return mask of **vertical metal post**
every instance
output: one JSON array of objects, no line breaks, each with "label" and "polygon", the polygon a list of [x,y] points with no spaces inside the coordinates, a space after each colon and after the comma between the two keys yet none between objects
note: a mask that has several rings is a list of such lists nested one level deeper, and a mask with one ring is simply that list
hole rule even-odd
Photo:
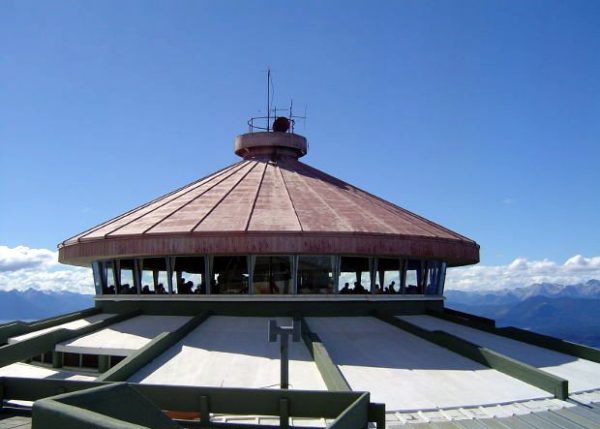
[{"label": "vertical metal post", "polygon": [[291,266],[292,288],[291,294],[295,294],[294,295],[298,294],[298,265],[299,257],[298,255],[294,255],[290,257]]},{"label": "vertical metal post", "polygon": [[281,398],[280,401],[280,428],[284,429],[288,429],[289,427],[289,400],[286,398]]},{"label": "vertical metal post", "polygon": [[442,296],[444,292],[445,281],[447,264],[446,262],[442,262],[440,268],[440,272],[438,286],[438,295]]},{"label": "vertical metal post", "polygon": [[209,295],[211,294],[212,266],[212,256],[208,255],[204,255],[204,278],[206,294]]},{"label": "vertical metal post", "polygon": [[281,389],[289,389],[289,355],[288,351],[289,347],[289,336],[287,332],[280,332],[280,362],[281,384]]},{"label": "vertical metal post", "polygon": [[109,370],[110,368],[110,364],[109,360],[110,356],[108,355],[99,355],[98,358],[98,370],[101,374]]},{"label": "vertical metal post", "polygon": [[208,427],[210,422],[209,397],[203,395],[203,396],[200,397],[200,422],[202,427]]},{"label": "vertical metal post", "polygon": [[170,257],[166,257],[165,260],[166,265],[167,277],[168,294],[173,294],[173,278],[172,280],[173,273],[172,258]]},{"label": "vertical metal post", "polygon": [[268,71],[267,82],[268,86],[267,95],[267,131],[270,131],[270,91],[271,71],[269,67]]},{"label": "vertical metal post", "polygon": [[120,273],[119,269],[120,265],[118,260],[112,260],[112,265],[113,279],[115,286],[114,294],[118,294],[119,289],[120,287]]},{"label": "vertical metal post", "polygon": [[282,389],[289,389],[289,335],[291,334],[294,342],[299,342],[301,337],[301,326],[299,320],[294,320],[292,326],[278,326],[276,320],[269,320],[268,333],[269,342],[277,342],[277,338],[280,337],[280,376],[281,380],[280,384]]},{"label": "vertical metal post", "polygon": [[339,293],[339,280],[341,268],[341,259],[342,258],[337,255],[333,255],[335,256],[331,256],[332,268],[333,285],[334,291],[335,294]]},{"label": "vertical metal post", "polygon": [[63,353],[61,352],[53,351],[52,354],[52,367],[55,368],[62,368],[63,366]]},{"label": "vertical metal post", "polygon": [[253,283],[254,272],[256,257],[255,255],[248,255],[247,258],[248,281],[248,294],[254,294],[254,281]]},{"label": "vertical metal post", "polygon": [[400,259],[400,278],[399,293],[404,294],[406,293],[406,281],[408,264],[408,260],[404,259]]},{"label": "vertical metal post", "polygon": [[376,279],[376,275],[378,263],[378,259],[375,257],[370,257],[369,259],[370,283],[370,291],[371,295],[376,293],[375,287]]},{"label": "vertical metal post", "polygon": [[141,294],[141,271],[140,264],[141,266],[141,261],[137,259],[134,259],[133,274],[134,285],[136,290],[137,295]]}]

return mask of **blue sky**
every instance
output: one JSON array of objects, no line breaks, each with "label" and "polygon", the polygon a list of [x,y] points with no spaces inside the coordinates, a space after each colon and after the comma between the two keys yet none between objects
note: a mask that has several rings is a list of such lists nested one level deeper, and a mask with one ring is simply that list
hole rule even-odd
[{"label": "blue sky", "polygon": [[87,228],[237,160],[232,150],[234,135],[245,132],[247,117],[264,113],[266,68],[273,68],[276,106],[286,107],[292,97],[299,111],[308,106],[307,127],[297,127],[311,142],[305,162],[475,239],[481,246],[482,265],[508,265],[517,258],[563,262],[575,255],[600,256],[600,167],[600,1],[452,1],[335,2],[69,1],[44,2],[3,0],[0,11],[0,245],[54,250],[57,243]]}]

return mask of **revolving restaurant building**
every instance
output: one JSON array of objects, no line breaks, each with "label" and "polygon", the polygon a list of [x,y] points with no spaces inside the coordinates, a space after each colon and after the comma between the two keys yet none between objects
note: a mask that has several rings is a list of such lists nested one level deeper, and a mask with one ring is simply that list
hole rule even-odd
[{"label": "revolving restaurant building", "polygon": [[227,300],[304,302],[321,300],[338,304],[344,301],[422,301],[428,305],[439,306],[441,302],[446,268],[479,262],[479,247],[474,241],[298,161],[309,150],[305,137],[289,132],[250,132],[236,137],[235,152],[242,160],[65,241],[59,246],[60,262],[93,267],[97,301],[116,302],[133,299],[137,302],[178,299],[188,301]]},{"label": "revolving restaurant building", "polygon": [[416,424],[420,428],[593,428],[600,422],[600,351],[512,327],[496,328],[495,321],[447,309],[443,294],[446,268],[479,262],[479,247],[475,242],[298,161],[309,149],[305,138],[289,131],[290,121],[279,117],[271,129],[237,136],[234,150],[243,160],[64,241],[59,247],[60,262],[93,268],[96,294],[93,308],[34,322],[15,322],[0,325],[0,422],[2,427],[26,427],[22,410],[9,411],[29,400],[33,428],[243,428],[258,429],[300,427],[338,429],[395,428]]}]

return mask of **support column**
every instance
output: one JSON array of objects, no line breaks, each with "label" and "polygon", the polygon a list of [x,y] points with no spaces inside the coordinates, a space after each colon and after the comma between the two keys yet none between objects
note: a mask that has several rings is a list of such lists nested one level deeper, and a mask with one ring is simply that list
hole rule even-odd
[{"label": "support column", "polygon": [[290,257],[291,261],[291,269],[292,285],[292,289],[291,294],[296,295],[298,294],[298,261],[299,257],[298,255],[294,255]]},{"label": "support column", "polygon": [[247,258],[248,283],[248,294],[254,294],[254,290],[253,281],[254,271],[256,256],[254,255],[248,255]]},{"label": "support column", "polygon": [[142,266],[143,262],[142,260],[134,259],[133,275],[133,279],[135,288],[138,295],[140,295],[142,290],[141,282],[142,272]]},{"label": "support column", "polygon": [[341,268],[340,263],[341,265],[341,259],[339,256],[335,255],[331,256],[332,266],[332,276],[334,292],[335,294],[339,293],[339,280]]},{"label": "support column", "polygon": [[64,354],[61,352],[53,351],[52,354],[52,367],[55,368],[62,368],[64,363]]},{"label": "support column", "polygon": [[404,294],[406,293],[406,281],[408,264],[408,260],[404,259],[400,259],[400,278],[399,293]]},{"label": "support column", "polygon": [[110,356],[108,355],[99,355],[98,358],[98,371],[101,373],[107,372],[110,366]]},{"label": "support column", "polygon": [[205,290],[207,295],[211,295],[211,290],[212,270],[212,259],[213,257],[208,255],[204,255],[204,274]]},{"label": "support column", "polygon": [[370,257],[369,260],[370,282],[370,291],[371,295],[376,293],[375,287],[376,281],[376,276],[378,261],[376,257]]},{"label": "support column", "polygon": [[166,264],[167,276],[168,294],[173,294],[173,265],[174,265],[171,257],[167,257],[165,258]]}]

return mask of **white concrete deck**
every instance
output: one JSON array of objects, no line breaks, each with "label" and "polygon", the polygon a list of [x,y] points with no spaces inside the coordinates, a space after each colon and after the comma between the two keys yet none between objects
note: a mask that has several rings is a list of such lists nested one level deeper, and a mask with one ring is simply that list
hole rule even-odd
[{"label": "white concrete deck", "polygon": [[600,388],[600,364],[522,342],[489,333],[426,315],[403,316],[402,319],[429,330],[441,330],[523,362],[569,381],[569,391],[573,393]]},{"label": "white concrete deck", "polygon": [[405,332],[395,327],[371,317],[307,318],[310,328],[319,335],[333,360],[338,366],[354,391],[371,391],[371,402],[385,402],[387,411],[405,411],[496,404],[530,399],[552,397],[549,393],[474,362]]},{"label": "white concrete deck", "polygon": [[96,376],[92,375],[83,375],[72,372],[52,369],[23,363],[16,363],[0,368],[0,376],[40,379],[52,379],[73,380],[92,381],[96,379]]},{"label": "white concrete deck", "polygon": [[101,313],[87,317],[40,330],[34,331],[29,333],[7,339],[9,344],[18,342],[60,329],[76,330],[82,328],[91,324],[95,322],[103,320],[113,316],[115,314]]},{"label": "white concrete deck", "polygon": [[[268,318],[212,316],[182,340],[133,376],[129,381],[152,384],[171,384],[228,387],[266,388],[278,387],[280,382],[279,343],[268,343]],[[290,342],[290,364],[289,368],[290,388],[297,389],[325,390],[326,387],[317,368],[303,342],[296,343]],[[290,319],[280,319],[279,323],[292,324]]]},{"label": "white concrete deck", "polygon": [[62,352],[103,355],[126,356],[145,345],[162,332],[172,332],[192,318],[185,316],[164,316],[142,315],[111,325],[106,328],[93,333],[57,344],[54,350]]}]

